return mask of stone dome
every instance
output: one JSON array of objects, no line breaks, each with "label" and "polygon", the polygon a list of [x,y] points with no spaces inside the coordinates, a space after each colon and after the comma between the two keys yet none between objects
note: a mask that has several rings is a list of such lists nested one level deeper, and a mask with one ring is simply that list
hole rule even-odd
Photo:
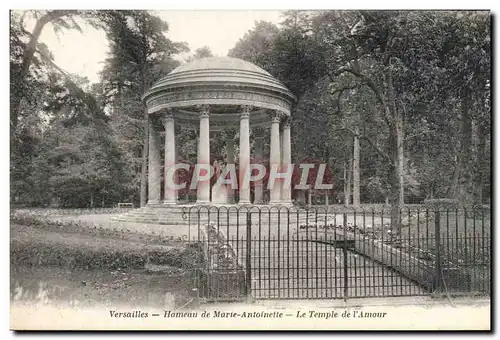
[{"label": "stone dome", "polygon": [[151,88],[143,97],[150,114],[169,108],[176,109],[181,112],[193,112],[197,105],[210,105],[211,111],[221,113],[233,113],[237,111],[237,106],[249,105],[257,109],[278,111],[285,115],[290,115],[290,110],[297,98],[280,82],[263,69],[251,63],[238,58],[224,57],[209,57],[194,60],[178,67],[154,84]]},{"label": "stone dome", "polygon": [[170,75],[177,73],[192,71],[206,70],[213,69],[239,71],[246,71],[250,72],[259,73],[267,76],[271,76],[268,72],[252,63],[246,61],[238,58],[224,57],[207,57],[205,58],[197,59],[188,63],[182,65],[171,71]]}]

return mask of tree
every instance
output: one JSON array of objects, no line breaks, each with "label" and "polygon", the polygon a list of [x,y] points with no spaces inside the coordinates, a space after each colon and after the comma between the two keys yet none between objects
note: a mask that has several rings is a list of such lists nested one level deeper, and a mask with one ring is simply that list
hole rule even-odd
[{"label": "tree", "polygon": [[[91,114],[86,119],[98,119],[104,124],[107,118],[95,98],[79,85],[79,80],[56,65],[48,46],[39,42],[39,38],[44,28],[48,26],[52,27],[56,33],[70,29],[82,30],[74,18],[77,15],[83,15],[84,11],[11,11],[10,52],[10,63],[11,77],[10,81],[11,97],[10,125],[11,165],[11,178],[13,182],[13,196],[15,200],[23,183],[28,183],[28,177],[33,155],[26,152],[25,139],[40,140],[38,135],[42,130],[41,126],[48,115],[55,113],[50,111],[62,103],[72,101],[75,105],[86,106],[87,110],[74,110],[80,114]],[[26,29],[25,18],[33,19],[34,27],[31,32]],[[30,151],[35,152],[35,146],[30,147]],[[73,117],[79,119],[83,117]]]},{"label": "tree", "polygon": [[67,118],[62,114],[52,120],[49,128],[44,135],[40,150],[33,162],[35,166],[30,177],[32,185],[32,203],[38,205],[48,205],[55,199],[61,207],[94,207],[98,205],[107,206],[119,202],[122,197],[127,197],[131,192],[131,176],[130,165],[119,145],[114,134],[110,133],[109,128],[104,130],[96,124],[68,124]]},{"label": "tree", "polygon": [[273,71],[271,67],[273,57],[270,53],[274,45],[277,34],[278,35],[279,31],[278,27],[270,22],[262,21],[256,21],[254,29],[247,32],[228,53],[228,56],[233,57],[240,58],[260,66],[271,72]]},{"label": "tree", "polygon": [[[75,29],[81,32],[79,24],[75,21],[74,16],[81,15],[88,18],[89,24],[98,25],[94,19],[100,18],[101,14],[91,11],[60,10],[38,11],[23,11],[22,14],[11,10],[11,60],[10,64],[11,76],[11,110],[10,115],[11,146],[15,153],[17,127],[21,113],[21,103],[29,95],[33,77],[39,76],[40,67],[43,63],[46,68],[59,73],[66,79],[67,88],[75,96],[79,96],[94,113],[104,118],[103,113],[99,111],[94,98],[77,86],[71,76],[54,63],[53,58],[47,46],[38,42],[44,28],[50,24],[56,33],[64,30]],[[23,21],[28,16],[36,21],[32,32],[27,31]],[[36,69],[31,69],[33,64]]]},{"label": "tree", "polygon": [[[11,62],[11,120],[11,136],[14,136],[17,128],[19,112],[19,107],[26,91],[26,79],[29,73],[30,67],[35,59],[35,55],[38,45],[38,41],[43,30],[47,24],[52,23],[55,28],[61,27],[68,28],[79,28],[72,17],[77,11],[67,10],[60,11],[59,10],[41,12],[34,10],[33,15],[36,21],[32,33],[25,30],[24,23],[24,19],[27,13],[26,11],[17,19],[18,14],[11,11],[11,26],[14,22],[19,25],[14,31],[17,35],[16,40],[17,44],[16,48],[19,55],[19,62]],[[22,36],[26,37],[27,44],[21,38]]]},{"label": "tree", "polygon": [[198,59],[209,57],[213,57],[213,54],[209,46],[204,46],[195,50],[194,54],[186,59],[186,62],[188,62]]},{"label": "tree", "polygon": [[[484,164],[482,160],[484,156],[485,139],[481,139],[479,149],[472,151],[474,134],[473,126],[478,125],[477,135],[486,137],[489,133],[490,111],[488,104],[490,89],[490,55],[491,51],[490,32],[490,18],[487,12],[462,12],[454,16],[446,15],[439,15],[446,32],[440,50],[440,64],[446,71],[444,72],[441,93],[446,100],[459,98],[460,108],[460,148],[456,158],[453,177],[447,192],[448,197],[458,199],[464,203],[474,201],[481,203],[482,197],[482,183]],[[479,189],[473,189],[474,185],[478,185]]]},{"label": "tree", "polygon": [[[420,74],[428,75],[427,68],[432,68],[436,56],[431,50],[436,46],[427,26],[431,14],[408,12],[374,12],[362,11],[351,13],[328,12],[316,19],[316,28],[320,41],[329,41],[324,49],[325,61],[328,65],[327,73],[332,81],[339,76],[349,75],[371,90],[378,102],[375,110],[386,124],[389,131],[387,152],[379,148],[376,144],[372,145],[387,162],[389,181],[391,189],[392,221],[396,226],[399,219],[399,210],[404,201],[404,154],[405,120],[408,105],[412,103],[422,84],[418,82],[409,83],[409,77],[416,77],[415,69]],[[425,81],[420,77],[419,81]],[[355,130],[354,135],[358,135]]]},{"label": "tree", "polygon": [[[11,175],[14,185],[14,194],[25,183],[29,183],[29,170],[34,162],[40,165],[44,164],[40,157],[31,157],[41,151],[32,143],[42,141],[44,132],[55,118],[64,118],[66,126],[88,124],[101,131],[113,134],[117,131],[109,131],[108,120],[111,116],[113,125],[117,121],[112,114],[120,104],[128,103],[132,107],[139,105],[140,119],[134,121],[135,117],[129,117],[128,125],[143,123],[144,111],[139,97],[150,84],[178,64],[171,57],[172,51],[185,50],[185,45],[173,43],[164,36],[163,31],[168,27],[161,20],[144,11],[49,11],[45,12],[31,11],[25,13],[11,12],[11,94],[12,108],[11,141],[15,142],[12,149]],[[39,35],[44,27],[49,25],[57,31],[64,29],[80,29],[74,18],[81,18],[87,22],[106,31],[116,53],[118,45],[121,53],[106,70],[108,77],[97,90],[77,77],[69,74],[56,65],[48,47],[38,42]],[[36,20],[35,29],[29,33],[24,26],[24,18],[31,14]],[[30,138],[34,134],[25,128],[24,122],[35,122],[35,138]],[[31,139],[30,154],[25,153],[27,142]],[[137,138],[142,132],[133,134],[132,138]],[[139,81],[133,78],[141,75]],[[135,47],[142,46],[142,50]]]},{"label": "tree", "polygon": [[145,206],[147,197],[147,193],[148,117],[147,107],[142,106],[140,97],[148,90],[154,82],[178,65],[172,58],[173,55],[187,50],[186,44],[173,42],[164,35],[168,30],[168,24],[159,18],[146,11],[114,11],[104,20],[109,29],[107,33],[110,42],[111,52],[102,75],[104,82],[103,86],[106,102],[114,108],[115,112],[122,111],[126,118],[120,122],[133,125],[126,130],[132,131],[132,136],[128,137],[137,141],[135,147],[131,151],[135,158],[139,149],[141,161],[140,174],[140,205]]}]

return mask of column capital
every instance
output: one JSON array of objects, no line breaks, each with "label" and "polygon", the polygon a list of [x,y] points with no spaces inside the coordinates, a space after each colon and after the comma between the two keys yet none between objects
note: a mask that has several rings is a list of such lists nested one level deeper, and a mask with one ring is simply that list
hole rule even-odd
[{"label": "column capital", "polygon": [[271,122],[274,123],[279,123],[281,119],[282,115],[283,114],[279,111],[273,110],[275,111],[270,112]]},{"label": "column capital", "polygon": [[172,109],[168,108],[168,109],[163,110],[164,114],[161,118],[163,125],[165,125],[168,123],[173,122],[174,118],[174,113]]},{"label": "column capital", "polygon": [[251,110],[252,112],[253,106],[249,105],[243,105],[239,108],[241,109],[240,114],[240,119],[250,118],[249,117]]},{"label": "column capital", "polygon": [[201,105],[197,105],[196,108],[199,113],[201,119],[202,118],[208,118],[209,116],[210,110],[210,106],[205,104]]}]

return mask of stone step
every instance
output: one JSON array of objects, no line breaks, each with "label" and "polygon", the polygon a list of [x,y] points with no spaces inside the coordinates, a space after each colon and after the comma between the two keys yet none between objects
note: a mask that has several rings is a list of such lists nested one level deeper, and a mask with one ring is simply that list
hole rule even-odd
[{"label": "stone step", "polygon": [[[191,223],[188,221],[174,221],[167,219],[153,219],[133,218],[129,217],[127,218],[115,218],[111,220],[114,222],[129,222],[143,224],[156,224],[160,225],[181,226],[186,226],[190,225],[193,226],[198,224],[198,221],[191,221]],[[285,225],[288,223],[285,221],[281,221],[279,224],[278,221],[261,221],[260,226],[277,225]],[[234,220],[230,220],[229,223],[230,226],[245,226],[246,222],[242,221],[238,222]],[[220,221],[218,225],[223,226],[228,225],[227,221]],[[290,221],[290,227],[296,227],[296,221]],[[255,226],[259,225],[258,221],[253,221],[252,225]],[[206,224],[206,221],[200,221],[200,225],[203,226]],[[305,221],[299,221],[299,225],[305,224]]]},{"label": "stone step", "polygon": [[[202,219],[206,219],[209,217],[212,219],[218,219],[216,218],[227,220],[228,216],[224,214],[216,214],[206,215],[208,214],[197,216],[199,215],[188,215],[184,216],[180,215],[164,214],[126,214],[121,216],[131,217],[146,218],[168,218],[174,220],[185,220],[189,219],[194,220],[199,218]],[[262,220],[289,220],[295,220],[298,218],[295,216],[290,216],[288,219],[288,216],[275,216],[261,215],[260,218]],[[230,215],[229,218],[230,220],[234,220],[238,219],[242,221],[246,220],[247,216],[242,216]],[[252,220],[259,220],[259,215],[251,215]],[[307,216],[299,216],[299,220],[306,220]],[[314,221],[317,219],[309,217],[309,221]],[[318,218],[318,222],[325,219]]]},{"label": "stone step", "polygon": [[[129,213],[123,214],[120,216],[145,216],[143,217],[152,216],[166,216],[174,218],[186,218],[189,216],[192,218],[200,216],[201,217],[212,216],[218,216],[227,218],[228,214],[226,213],[209,213],[211,214],[204,213],[196,214],[198,213],[187,214],[164,212],[153,213],[147,212],[131,212]],[[260,214],[255,213],[251,214],[252,218],[258,218],[259,216],[263,219],[264,218],[282,218],[280,219],[288,218],[287,214],[280,214],[282,215],[274,214]],[[230,218],[236,218],[238,217],[242,219],[248,216],[245,214],[239,214],[229,213]],[[301,214],[299,218],[305,218],[307,217],[312,220],[317,217],[313,215],[309,215]],[[297,218],[297,215],[291,213],[289,216],[291,218]],[[324,216],[318,216],[318,219],[324,218]]]},{"label": "stone step", "polygon": [[[207,209],[201,207],[199,212],[197,208],[177,206],[169,206],[159,205],[157,206],[149,206],[127,212],[112,218],[113,222],[135,223],[140,224],[152,224],[170,226],[194,226],[198,224],[205,225],[209,220],[214,222],[219,221],[219,225],[223,226],[227,225],[232,226],[245,226],[247,217],[245,211],[240,211],[238,215],[236,209],[230,209],[229,212],[221,208],[221,210],[211,209],[210,214]],[[324,216],[317,215],[314,213],[308,213],[305,211],[301,211],[297,221],[297,213],[280,212],[274,211],[270,214],[266,211],[252,213],[252,225],[257,225],[266,226],[271,225],[275,226],[280,225],[284,225],[290,222],[290,227],[306,224],[306,222],[313,223],[317,220],[319,222],[324,222]],[[191,209],[190,213],[186,213],[186,209]]]},{"label": "stone step", "polygon": [[[228,214],[200,214],[199,216],[194,214],[190,215],[174,214],[163,213],[159,214],[133,213],[129,213],[118,216],[125,216],[145,218],[168,218],[178,220],[185,220],[190,218],[191,220],[200,218],[201,219],[213,218],[226,219],[228,218]],[[261,220],[289,220],[296,220],[298,216],[290,215],[291,216],[284,215],[278,216],[280,215],[260,215]],[[230,214],[229,219],[234,220],[238,219],[242,220],[246,220],[247,216],[245,215],[239,215],[239,216]],[[301,215],[298,219],[303,220],[316,221],[316,216],[309,216]],[[255,214],[251,216],[252,220],[259,220],[259,215]],[[320,221],[324,221],[324,217],[318,217],[317,220]]]}]

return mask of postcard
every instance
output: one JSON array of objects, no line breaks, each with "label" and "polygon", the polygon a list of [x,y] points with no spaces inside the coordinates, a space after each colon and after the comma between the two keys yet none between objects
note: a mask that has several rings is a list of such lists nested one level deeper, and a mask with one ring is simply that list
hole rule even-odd
[{"label": "postcard", "polygon": [[490,303],[492,281],[491,158],[491,15],[489,11],[347,10],[10,10],[10,329],[17,330],[491,330]]}]

